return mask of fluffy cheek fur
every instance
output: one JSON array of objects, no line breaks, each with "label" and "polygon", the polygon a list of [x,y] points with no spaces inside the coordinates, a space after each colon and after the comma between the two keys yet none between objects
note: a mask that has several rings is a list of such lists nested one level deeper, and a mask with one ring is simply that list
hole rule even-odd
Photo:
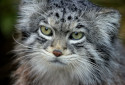
[{"label": "fluffy cheek fur", "polygon": [[[43,79],[41,78],[45,77],[45,79],[51,79],[49,80],[54,79],[56,82],[58,78],[60,82],[63,82],[62,80],[64,79],[62,78],[67,78],[63,80],[67,83],[68,81],[66,80],[69,80],[71,82],[76,79],[78,79],[82,81],[84,80],[84,82],[88,82],[86,81],[92,82],[91,77],[90,79],[92,67],[92,65],[83,57],[87,57],[86,56],[82,57],[82,56],[75,55],[74,57],[72,56],[73,57],[67,56],[62,56],[59,60],[63,63],[65,64],[61,64],[57,62],[58,63],[53,63],[49,61],[51,61],[55,58],[50,54],[51,55],[45,55],[47,56],[38,54],[34,55],[36,57],[33,57],[30,61],[30,65],[32,66],[32,70],[31,72],[35,73],[34,76],[38,75],[37,76],[40,78],[38,79]],[[51,81],[50,81],[50,83],[55,83]],[[70,84],[65,84],[68,85]],[[57,83],[56,85],[58,85]],[[47,76],[44,76],[45,75]]]},{"label": "fluffy cheek fur", "polygon": [[[97,78],[96,74],[94,74],[95,69],[98,70],[99,70],[99,68],[97,69],[96,65],[94,63],[92,64],[89,59],[93,59],[91,55],[93,55],[96,59],[101,61],[97,52],[95,52],[94,47],[91,45],[86,43],[84,49],[81,50],[80,48],[78,49],[74,49],[78,51],[76,54],[72,54],[70,50],[65,50],[63,55],[60,57],[58,57],[58,60],[62,63],[57,62],[53,62],[56,58],[52,53],[52,52],[54,48],[53,48],[49,46],[45,49],[43,49],[42,45],[40,43],[36,42],[35,42],[32,48],[32,49],[25,48],[20,45],[20,46],[18,45],[17,49],[20,50],[23,48],[27,50],[27,52],[23,53],[23,57],[18,53],[19,56],[21,56],[21,62],[27,66],[28,63],[31,66],[25,69],[30,69],[29,73],[31,77],[36,77],[34,76],[40,77],[37,79],[43,79],[43,81],[46,81],[46,79],[50,79],[49,83],[56,83],[58,83],[53,85],[58,85],[59,82],[52,82],[53,80],[62,82],[62,84],[64,83],[64,85],[73,85],[68,83],[70,81],[75,81],[74,85],[75,85],[80,82],[78,82],[79,80],[87,84],[87,82],[95,83],[93,82],[96,82],[92,79],[94,78],[98,79]],[[25,45],[26,45],[30,44],[36,40],[34,40],[36,36],[36,35],[32,35],[25,43]],[[64,78],[65,83],[61,80]],[[46,85],[47,82],[45,82],[45,85]],[[32,37],[34,38],[31,38]],[[44,76],[45,75],[47,76]],[[78,78],[78,81],[77,80]]]}]

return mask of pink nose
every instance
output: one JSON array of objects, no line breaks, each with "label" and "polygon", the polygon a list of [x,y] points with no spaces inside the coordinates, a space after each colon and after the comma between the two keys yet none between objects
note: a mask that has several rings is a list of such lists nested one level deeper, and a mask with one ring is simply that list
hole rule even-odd
[{"label": "pink nose", "polygon": [[59,50],[54,50],[53,53],[56,57],[58,57],[62,55],[62,52]]}]

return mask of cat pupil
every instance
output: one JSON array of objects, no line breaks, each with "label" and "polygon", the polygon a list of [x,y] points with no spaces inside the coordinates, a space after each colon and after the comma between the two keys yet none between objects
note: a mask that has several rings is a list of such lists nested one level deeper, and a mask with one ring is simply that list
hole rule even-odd
[{"label": "cat pupil", "polygon": [[76,37],[78,34],[78,32],[75,32]]},{"label": "cat pupil", "polygon": [[49,30],[46,26],[45,29],[45,31],[48,31]]}]

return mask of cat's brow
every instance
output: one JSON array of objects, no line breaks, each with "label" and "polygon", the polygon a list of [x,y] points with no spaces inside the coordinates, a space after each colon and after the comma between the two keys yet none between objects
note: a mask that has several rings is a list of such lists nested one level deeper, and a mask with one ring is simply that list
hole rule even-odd
[{"label": "cat's brow", "polygon": [[77,25],[75,29],[77,30],[78,29],[85,29],[88,33],[89,31],[88,27],[84,26],[86,25]]},{"label": "cat's brow", "polygon": [[86,27],[83,25],[78,25],[75,27],[79,29],[80,28]]}]

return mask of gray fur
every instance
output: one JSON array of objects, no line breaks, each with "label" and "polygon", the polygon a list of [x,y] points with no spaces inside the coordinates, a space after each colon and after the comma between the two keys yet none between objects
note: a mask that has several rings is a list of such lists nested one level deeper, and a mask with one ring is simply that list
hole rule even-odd
[{"label": "gray fur", "polygon": [[[18,77],[14,85],[123,85],[125,84],[124,79],[123,73],[124,74],[123,70],[124,68],[123,64],[120,59],[124,59],[124,58],[119,51],[121,48],[118,38],[118,32],[120,25],[119,23],[120,19],[120,15],[118,11],[111,9],[104,8],[97,6],[93,4],[87,0],[22,0],[20,6],[20,17],[18,20],[17,28],[21,35],[18,40],[15,48],[15,52],[17,55],[16,61],[18,62],[19,66],[17,70],[13,75]],[[59,49],[64,51],[68,50],[70,51],[68,55],[63,55],[58,58],[61,63],[51,63],[56,57],[51,53],[46,51],[50,47],[56,46],[58,43],[63,48]],[[51,37],[45,36],[41,33],[39,29],[40,25],[43,25],[49,27],[53,30],[53,36]],[[84,33],[84,37],[79,40],[73,40],[69,39],[70,34],[75,31],[79,31]]]}]

